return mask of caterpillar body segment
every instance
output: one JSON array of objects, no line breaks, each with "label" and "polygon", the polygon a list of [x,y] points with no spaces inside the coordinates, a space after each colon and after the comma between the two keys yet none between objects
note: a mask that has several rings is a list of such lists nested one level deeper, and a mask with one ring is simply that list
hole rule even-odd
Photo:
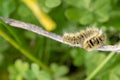
[{"label": "caterpillar body segment", "polygon": [[83,46],[83,48],[87,50],[87,51],[91,51],[104,45],[105,43],[105,36],[106,35],[102,34],[98,36],[96,36],[88,40],[84,41]]}]

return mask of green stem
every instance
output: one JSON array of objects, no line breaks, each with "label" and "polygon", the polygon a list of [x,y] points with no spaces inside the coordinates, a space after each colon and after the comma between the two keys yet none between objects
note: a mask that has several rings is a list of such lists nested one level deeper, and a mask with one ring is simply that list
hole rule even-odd
[{"label": "green stem", "polygon": [[32,61],[38,64],[40,67],[49,72],[51,72],[50,68],[45,65],[39,60],[38,60],[34,57],[26,50],[24,49],[20,46],[11,38],[7,35],[4,31],[0,30],[0,35],[9,42],[17,49],[28,58]]},{"label": "green stem", "polygon": [[112,58],[115,53],[116,52],[111,52],[108,56],[108,57],[104,59],[102,63],[99,65],[98,66],[86,79],[84,80],[90,80],[103,68],[108,61]]}]

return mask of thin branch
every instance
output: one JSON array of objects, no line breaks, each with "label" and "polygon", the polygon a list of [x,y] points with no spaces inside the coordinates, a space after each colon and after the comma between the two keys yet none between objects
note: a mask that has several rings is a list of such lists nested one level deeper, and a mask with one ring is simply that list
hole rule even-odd
[{"label": "thin branch", "polygon": [[[31,31],[35,33],[39,34],[43,36],[45,36],[52,39],[62,43],[65,44],[72,46],[72,45],[63,41],[61,36],[55,34],[47,31],[35,25],[27,23],[22,22],[17,20],[6,18],[0,17],[4,22],[12,26],[13,27],[21,28],[27,30]],[[120,52],[120,45],[107,45],[103,46],[95,50],[105,51],[109,51]],[[82,48],[81,47],[80,45],[75,45],[74,46]]]}]

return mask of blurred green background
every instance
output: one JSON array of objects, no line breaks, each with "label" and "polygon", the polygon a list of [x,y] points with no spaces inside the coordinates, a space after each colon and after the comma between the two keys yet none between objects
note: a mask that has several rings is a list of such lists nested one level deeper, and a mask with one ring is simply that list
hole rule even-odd
[{"label": "blurred green background", "polygon": [[[75,47],[71,47],[69,46],[55,41],[40,35],[38,35],[32,32],[28,31],[22,29],[14,28],[8,25],[1,21],[0,22],[0,80],[86,80],[84,79],[90,80],[120,80],[120,55],[114,53],[104,66],[97,73],[96,68],[97,68],[103,63],[111,52],[98,51],[94,51],[88,52],[86,50]],[[106,44],[118,44],[120,39],[120,0],[37,0],[39,7],[53,19],[57,25],[55,29],[52,32],[56,34],[61,35],[66,32],[76,32],[89,26],[96,26],[101,29],[106,33],[107,39]],[[24,4],[22,0],[0,0],[0,16],[7,18],[10,18],[37,25],[42,27],[43,28],[41,24],[36,18],[32,11]],[[92,75],[95,75],[90,79],[88,78]],[[92,74],[95,70],[97,74]],[[6,40],[8,39],[13,39],[11,40]]]}]

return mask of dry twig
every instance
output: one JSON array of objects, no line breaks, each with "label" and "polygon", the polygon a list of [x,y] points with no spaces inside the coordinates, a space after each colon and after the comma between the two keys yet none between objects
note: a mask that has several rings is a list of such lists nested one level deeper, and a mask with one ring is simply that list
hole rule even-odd
[{"label": "dry twig", "polygon": [[[39,34],[43,36],[45,36],[52,39],[62,43],[65,44],[69,44],[67,45],[73,46],[68,43],[64,42],[63,41],[62,39],[61,36],[55,34],[44,30],[44,29],[41,28],[32,24],[25,23],[17,20],[6,18],[0,17],[4,22],[14,27],[20,28],[31,31],[35,33]],[[120,45],[107,45],[103,46],[95,50],[105,51],[109,51],[120,52]],[[81,49],[81,46],[79,45],[75,45],[76,47],[80,47]]]}]

